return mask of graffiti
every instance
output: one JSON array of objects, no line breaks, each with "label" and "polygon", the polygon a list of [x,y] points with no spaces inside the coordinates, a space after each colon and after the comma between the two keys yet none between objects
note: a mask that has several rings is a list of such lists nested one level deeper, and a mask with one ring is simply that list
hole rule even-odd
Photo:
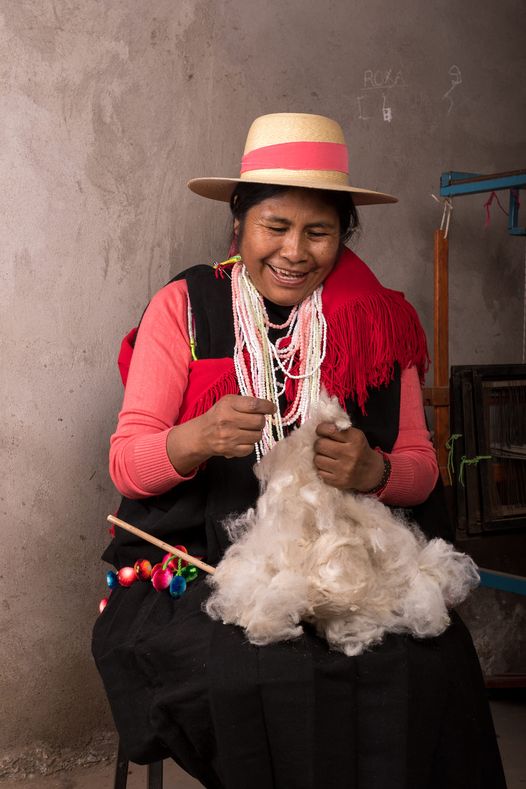
[{"label": "graffiti", "polygon": [[403,78],[402,71],[400,70],[394,73],[392,68],[387,70],[368,70],[364,71],[364,83],[363,90],[394,88],[397,87],[406,87],[407,85]]},{"label": "graffiti", "polygon": [[451,95],[458,86],[462,84],[462,77],[460,68],[456,65],[452,65],[449,70],[448,73],[451,79],[451,85],[449,89],[443,96],[443,100],[447,100],[449,104],[447,112],[447,115],[449,115],[453,109],[454,103]]},{"label": "graffiti", "polygon": [[[392,67],[388,69],[368,69],[363,72],[363,95],[357,96],[358,110],[358,120],[365,121],[378,117],[378,112],[380,112],[380,116],[385,122],[392,123],[394,114],[391,100],[387,101],[387,91],[396,88],[407,88],[407,83],[403,76],[402,70],[395,71]],[[371,92],[376,90],[382,91],[382,102],[380,106],[378,99]]]}]

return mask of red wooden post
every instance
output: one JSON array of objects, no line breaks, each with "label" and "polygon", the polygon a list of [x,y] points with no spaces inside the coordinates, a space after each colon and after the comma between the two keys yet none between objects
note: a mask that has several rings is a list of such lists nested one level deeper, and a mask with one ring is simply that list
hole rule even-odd
[{"label": "red wooden post", "polygon": [[433,386],[424,390],[424,403],[433,407],[434,411],[434,443],[437,451],[440,470],[444,484],[450,484],[447,472],[447,452],[445,444],[450,434],[449,403],[449,333],[448,290],[448,238],[444,236],[444,231],[437,229],[434,235],[434,349]]}]

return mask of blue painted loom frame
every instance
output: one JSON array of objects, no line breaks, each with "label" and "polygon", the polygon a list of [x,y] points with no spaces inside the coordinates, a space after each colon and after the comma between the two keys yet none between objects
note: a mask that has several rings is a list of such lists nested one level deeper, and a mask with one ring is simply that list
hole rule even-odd
[{"label": "blue painted loom frame", "polygon": [[526,188],[526,170],[517,170],[512,172],[485,175],[453,171],[442,173],[440,180],[440,196],[445,197],[452,197],[498,191],[509,190],[508,231],[510,235],[521,236],[526,236],[526,227],[519,227],[519,191]]},{"label": "blue painted loom frame", "polygon": [[526,595],[526,577],[515,575],[487,569],[479,568],[479,572],[481,581],[480,585],[487,588],[491,588],[522,595]]}]

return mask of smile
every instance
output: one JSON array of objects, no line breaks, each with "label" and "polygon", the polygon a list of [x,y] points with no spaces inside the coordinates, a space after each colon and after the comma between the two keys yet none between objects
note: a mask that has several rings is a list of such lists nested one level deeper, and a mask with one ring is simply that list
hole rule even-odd
[{"label": "smile", "polygon": [[309,272],[293,272],[289,270],[285,269],[279,268],[275,266],[268,264],[269,267],[278,280],[282,281],[297,282],[304,280]]}]

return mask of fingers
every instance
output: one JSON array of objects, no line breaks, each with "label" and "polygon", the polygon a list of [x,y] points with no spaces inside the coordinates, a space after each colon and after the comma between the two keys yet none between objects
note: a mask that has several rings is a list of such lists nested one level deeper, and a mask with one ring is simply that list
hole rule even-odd
[{"label": "fingers", "polygon": [[241,445],[249,443],[253,445],[261,440],[262,436],[262,430],[239,430],[233,439]]},{"label": "fingers", "polygon": [[331,475],[333,475],[337,473],[340,467],[339,461],[333,458],[320,454],[316,454],[314,458],[314,464],[318,472],[322,472]]},{"label": "fingers", "polygon": [[318,477],[326,484],[332,487],[344,490],[348,487],[345,475],[342,474],[342,470],[339,462],[333,459],[320,455],[316,455],[314,459],[314,463]]},{"label": "fingers", "polygon": [[232,395],[232,406],[237,412],[248,414],[273,414],[276,412],[276,408],[275,404],[268,400],[253,397]]},{"label": "fingers", "polygon": [[327,422],[321,422],[316,429],[317,436],[324,437],[333,441],[337,441],[341,443],[348,443],[352,438],[353,431],[360,432],[351,427],[344,430],[339,430],[333,423]]},{"label": "fingers", "polygon": [[219,429],[224,429],[229,430],[233,429],[243,431],[262,431],[265,425],[266,420],[266,416],[262,414],[231,411],[222,411],[217,417],[216,422]]},{"label": "fingers", "polygon": [[267,415],[274,414],[276,410],[275,406],[271,401],[259,398],[231,395],[221,399],[218,404],[220,408],[218,423],[220,427],[234,426],[241,430],[253,431],[258,430],[260,433],[256,440],[260,440],[262,431],[265,425]]},{"label": "fingers", "polygon": [[207,413],[208,441],[212,454],[227,457],[241,457],[249,455],[254,451],[254,445],[261,441],[262,433],[269,415],[275,412],[274,404],[267,400],[236,395],[226,395],[217,402]]},{"label": "fingers", "polygon": [[241,444],[237,445],[233,448],[226,454],[223,456],[227,458],[239,457],[243,457],[248,456],[254,452],[254,443],[249,444]]},{"label": "fingers", "polygon": [[314,450],[316,455],[323,456],[336,460],[337,459],[341,459],[344,455],[345,449],[342,442],[336,441],[331,438],[318,438],[314,444]]}]

